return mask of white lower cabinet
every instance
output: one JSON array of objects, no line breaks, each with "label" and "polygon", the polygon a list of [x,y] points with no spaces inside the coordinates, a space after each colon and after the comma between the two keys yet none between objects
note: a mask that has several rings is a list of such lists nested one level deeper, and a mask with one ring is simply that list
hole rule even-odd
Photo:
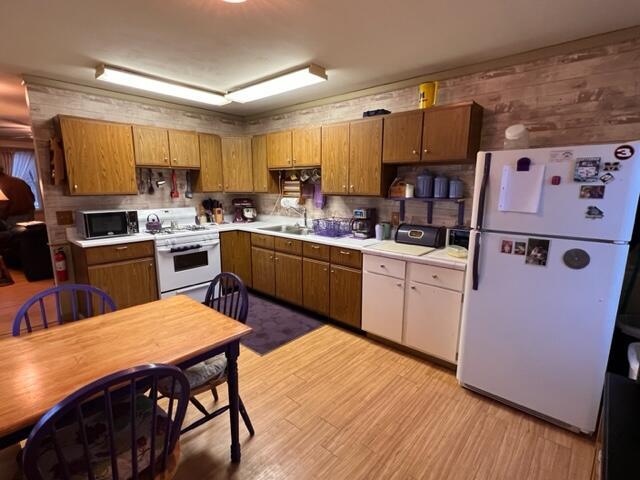
[{"label": "white lower cabinet", "polygon": [[462,293],[415,282],[408,282],[407,284],[404,316],[405,326],[404,344],[408,346],[452,363],[456,363],[459,327],[462,301]]},{"label": "white lower cabinet", "polygon": [[371,333],[398,343],[402,343],[404,299],[404,290],[405,282],[396,278],[364,271],[363,276],[362,329]]}]

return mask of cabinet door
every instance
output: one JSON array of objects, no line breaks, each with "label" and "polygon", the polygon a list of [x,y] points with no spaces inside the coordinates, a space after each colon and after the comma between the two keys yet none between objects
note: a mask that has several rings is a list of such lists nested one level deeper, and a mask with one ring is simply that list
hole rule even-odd
[{"label": "cabinet door", "polygon": [[400,163],[405,164],[419,162],[421,158],[421,145],[423,125],[423,111],[413,111],[404,113],[394,114],[383,119],[383,155],[382,159],[383,163]]},{"label": "cabinet door", "polygon": [[134,154],[132,128],[128,125],[67,117],[60,117],[60,124],[62,135],[70,195],[135,194],[137,190]]},{"label": "cabinet door", "polygon": [[278,193],[278,182],[276,176],[278,172],[269,172],[267,162],[267,143],[265,134],[252,137],[251,143],[252,160],[253,176],[253,191],[263,193]]},{"label": "cabinet door", "polygon": [[107,292],[113,299],[118,310],[129,307],[153,301],[158,299],[158,294],[154,259],[151,257],[142,259],[92,266],[88,267],[88,275],[89,283]]},{"label": "cabinet door", "polygon": [[275,262],[273,250],[267,250],[262,248],[252,247],[252,279],[253,289],[272,296],[275,295]]},{"label": "cabinet door", "polygon": [[308,309],[317,313],[328,316],[330,312],[330,275],[329,271],[330,267],[329,263],[305,258],[303,260],[303,306]]},{"label": "cabinet door", "polygon": [[322,192],[326,194],[348,194],[349,166],[349,124],[346,123],[322,126],[321,158],[322,174],[321,184]]},{"label": "cabinet door", "polygon": [[230,231],[228,232],[220,232],[221,267],[221,272],[230,272],[235,273],[235,245],[238,241],[238,231]]},{"label": "cabinet door", "polygon": [[349,194],[356,195],[380,195],[382,186],[382,118],[368,119],[350,123],[349,182]]},{"label": "cabinet door", "polygon": [[167,129],[155,127],[133,125],[133,134],[135,154],[135,161],[136,165],[145,166],[154,166],[166,168],[170,167],[168,133]]},{"label": "cabinet door", "polygon": [[330,274],[330,317],[336,320],[350,325],[359,328],[361,327],[361,306],[362,284],[362,276],[359,270],[333,265],[331,265]]},{"label": "cabinet door", "polygon": [[405,282],[395,278],[377,274],[364,272],[362,290],[362,329],[366,331],[398,343],[402,342],[404,300],[404,290]]},{"label": "cabinet door", "polygon": [[195,186],[195,190],[201,192],[221,192],[223,189],[223,177],[221,140],[218,135],[206,134],[198,134],[201,164],[200,171]]},{"label": "cabinet door", "polygon": [[253,192],[253,182],[251,148],[251,137],[224,137],[222,140],[222,155],[224,186],[224,192]]},{"label": "cabinet door", "polygon": [[168,130],[169,142],[169,149],[171,161],[171,167],[176,168],[200,168],[200,162],[198,136],[196,132],[175,130]]},{"label": "cabinet door", "polygon": [[292,163],[295,168],[299,167],[320,166],[321,162],[321,127],[310,127],[292,130]]},{"label": "cabinet door", "polygon": [[276,252],[275,255],[275,294],[277,298],[284,300],[297,305],[302,305],[302,257]]},{"label": "cabinet door", "polygon": [[462,293],[409,281],[406,293],[405,318],[405,344],[411,347],[452,363],[456,363],[462,298]]},{"label": "cabinet door", "polygon": [[482,115],[482,108],[474,104],[464,104],[459,106],[445,107],[435,107],[425,110],[424,117],[422,152],[422,160],[426,162],[441,162],[466,161],[475,162],[475,156],[479,147],[480,132]]},{"label": "cabinet door", "polygon": [[269,168],[288,168],[292,166],[292,133],[289,129],[289,131],[276,132],[267,134],[267,159]]},{"label": "cabinet door", "polygon": [[234,272],[241,278],[247,287],[252,287],[252,269],[251,246],[251,234],[247,232],[238,231],[234,240],[233,251]]}]

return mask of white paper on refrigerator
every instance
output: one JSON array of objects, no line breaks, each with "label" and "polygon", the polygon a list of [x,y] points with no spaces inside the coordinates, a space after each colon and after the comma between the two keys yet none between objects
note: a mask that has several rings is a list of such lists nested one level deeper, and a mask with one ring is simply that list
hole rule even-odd
[{"label": "white paper on refrigerator", "polygon": [[545,165],[531,165],[528,171],[517,171],[513,166],[505,165],[503,167],[498,208],[502,211],[525,213],[537,213],[539,208],[545,169]]}]

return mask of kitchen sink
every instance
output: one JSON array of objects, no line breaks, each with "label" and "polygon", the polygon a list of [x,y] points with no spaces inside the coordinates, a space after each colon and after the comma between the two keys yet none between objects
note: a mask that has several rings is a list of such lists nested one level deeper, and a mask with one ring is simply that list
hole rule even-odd
[{"label": "kitchen sink", "polygon": [[296,225],[276,225],[278,226],[264,227],[258,229],[261,230],[282,233],[297,235],[306,235],[313,234],[313,229],[300,226]]}]

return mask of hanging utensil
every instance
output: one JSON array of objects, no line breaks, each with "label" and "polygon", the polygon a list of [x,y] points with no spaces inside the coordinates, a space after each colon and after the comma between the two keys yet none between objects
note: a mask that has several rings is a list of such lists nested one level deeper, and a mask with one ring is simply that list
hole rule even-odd
[{"label": "hanging utensil", "polygon": [[190,170],[186,170],[186,183],[185,198],[189,199],[193,198],[192,188],[191,181],[191,175]]},{"label": "hanging utensil", "polygon": [[147,183],[144,177],[144,170],[142,169],[137,169],[138,181],[137,185],[139,194],[144,194],[147,190]]},{"label": "hanging utensil", "polygon": [[161,187],[166,184],[166,180],[164,178],[163,173],[161,170],[158,174],[158,179],[156,182],[156,187],[160,188]]},{"label": "hanging utensil", "polygon": [[147,193],[151,195],[155,194],[155,190],[153,186],[152,175],[152,170],[150,169],[148,169],[148,186]]},{"label": "hanging utensil", "polygon": [[171,179],[172,189],[171,187],[170,198],[175,199],[179,198],[179,193],[177,189],[177,183],[175,170],[172,169]]}]

